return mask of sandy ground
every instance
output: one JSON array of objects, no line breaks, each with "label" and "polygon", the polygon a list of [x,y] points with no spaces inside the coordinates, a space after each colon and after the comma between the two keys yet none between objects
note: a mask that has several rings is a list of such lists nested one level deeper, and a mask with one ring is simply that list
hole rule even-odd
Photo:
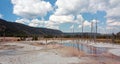
[{"label": "sandy ground", "polygon": [[[58,44],[56,44],[50,43],[52,44],[47,43],[47,44],[45,43],[46,41],[29,41],[27,42],[14,42],[2,43],[0,46],[0,64],[120,64],[120,60],[119,60],[120,58],[113,56],[109,53],[104,54],[96,56],[92,55],[84,55],[86,54],[82,51],[77,50],[76,48],[70,47],[66,47],[62,45]],[[61,43],[67,42],[70,42],[70,40],[68,40]],[[49,42],[51,42],[50,40]],[[43,43],[41,42],[45,42]]]}]

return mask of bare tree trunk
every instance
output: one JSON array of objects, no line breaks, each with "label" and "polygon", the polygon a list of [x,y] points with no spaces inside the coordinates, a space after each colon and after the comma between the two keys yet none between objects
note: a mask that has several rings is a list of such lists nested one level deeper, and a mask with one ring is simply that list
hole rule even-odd
[{"label": "bare tree trunk", "polygon": [[82,36],[81,34],[83,40],[83,35],[84,23],[83,25],[84,22],[82,20]]},{"label": "bare tree trunk", "polygon": [[92,41],[92,37],[93,33],[92,35],[93,29],[93,22],[91,22],[91,36],[90,34],[91,38],[91,42]]},{"label": "bare tree trunk", "polygon": [[[81,37],[82,35],[81,39],[82,37],[82,43],[84,41],[84,37],[83,33],[84,27],[84,22],[82,20],[82,33]],[[83,50],[83,45],[81,43],[81,50]]]},{"label": "bare tree trunk", "polygon": [[5,43],[5,32],[4,30],[3,36],[3,40]]},{"label": "bare tree trunk", "polygon": [[97,39],[97,20],[96,22],[96,33],[95,36],[96,34],[95,38],[95,42]]},{"label": "bare tree trunk", "polygon": [[61,41],[61,45],[62,43],[62,34],[60,39]]}]

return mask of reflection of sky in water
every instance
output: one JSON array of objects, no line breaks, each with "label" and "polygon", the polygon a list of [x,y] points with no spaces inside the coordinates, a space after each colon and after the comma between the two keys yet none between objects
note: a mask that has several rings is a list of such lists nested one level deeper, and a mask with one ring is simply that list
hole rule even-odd
[{"label": "reflection of sky in water", "polygon": [[0,50],[0,54],[3,55],[14,55],[25,54],[26,52],[14,50]]},{"label": "reflection of sky in water", "polygon": [[79,44],[78,46],[78,43],[64,43],[63,45],[67,46],[71,46],[77,48],[78,49],[79,47],[79,50],[83,51],[87,54],[99,54],[103,53],[107,51],[107,48],[102,48],[98,47],[100,48],[96,47],[88,46],[84,44]]}]

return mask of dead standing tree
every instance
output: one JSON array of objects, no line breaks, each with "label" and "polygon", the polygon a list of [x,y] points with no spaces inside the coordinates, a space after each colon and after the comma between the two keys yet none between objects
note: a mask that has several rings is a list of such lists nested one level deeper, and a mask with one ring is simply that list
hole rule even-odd
[{"label": "dead standing tree", "polygon": [[97,26],[98,28],[97,23],[97,19],[95,23],[96,25],[96,31],[95,38],[95,42],[97,39]]},{"label": "dead standing tree", "polygon": [[93,38],[93,36],[92,38],[93,34],[92,31],[93,33],[93,22],[91,22],[91,36],[90,34],[91,38],[91,42]]},{"label": "dead standing tree", "polygon": [[[84,40],[84,36],[83,32],[84,28],[84,21],[82,21],[82,30],[81,28],[82,32],[81,37],[83,43]],[[81,45],[81,50],[83,50],[83,44],[82,42]]]}]

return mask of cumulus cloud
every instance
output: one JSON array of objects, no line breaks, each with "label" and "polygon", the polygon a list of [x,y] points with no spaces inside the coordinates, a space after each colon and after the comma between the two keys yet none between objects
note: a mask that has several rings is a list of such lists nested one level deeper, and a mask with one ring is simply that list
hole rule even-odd
[{"label": "cumulus cloud", "polygon": [[72,15],[53,15],[55,14],[51,15],[49,18],[49,20],[46,24],[46,27],[49,28],[55,29],[59,29],[59,26],[64,23],[74,23],[74,16]]},{"label": "cumulus cloud", "polygon": [[51,21],[55,21],[59,23],[60,23],[73,22],[74,18],[74,16],[72,15],[51,15],[49,20]]},{"label": "cumulus cloud", "polygon": [[78,28],[82,28],[82,25],[79,25]]},{"label": "cumulus cloud", "polygon": [[120,11],[120,3],[119,5],[120,0],[68,0],[70,1],[66,0],[57,0],[56,5],[58,8],[56,10],[55,14],[61,15],[66,14],[70,14],[77,13],[77,14],[85,12],[95,13],[97,11],[105,11],[106,12],[108,17],[111,16],[120,16],[119,9]]},{"label": "cumulus cloud", "polygon": [[[66,0],[57,0],[56,4],[57,8],[55,12],[56,15],[67,15],[71,14],[76,15],[78,14],[87,12],[92,13],[96,13],[98,11],[105,11],[107,15],[106,14],[107,21],[106,22],[107,24],[106,29],[107,27],[108,26],[113,26],[111,27],[119,26],[120,28],[120,18],[119,20],[120,16],[120,12],[119,14],[120,7],[120,3],[119,5],[120,0],[68,0],[70,1]],[[85,25],[88,25],[86,26],[90,25],[90,23],[86,21],[85,20]]]},{"label": "cumulus cloud", "polygon": [[84,20],[84,19],[81,14],[77,15],[76,16],[75,22],[78,24],[81,24]]},{"label": "cumulus cloud", "polygon": [[86,20],[85,22],[84,20],[83,26],[90,26],[92,24],[90,22]]},{"label": "cumulus cloud", "polygon": [[[105,28],[108,28],[106,27],[112,28],[110,27],[116,28],[120,27],[120,14],[119,12],[120,8],[120,3],[119,5],[120,0],[57,0],[55,4],[55,9],[53,9],[52,5],[50,3],[43,0],[12,0],[12,4],[14,5],[13,13],[19,16],[21,16],[25,18],[30,18],[43,17],[49,12],[52,10],[55,10],[53,11],[54,13],[50,15],[49,19],[44,21],[36,19],[32,19],[29,24],[31,26],[39,26],[39,25],[50,28],[59,29],[60,24],[67,23],[72,23],[80,25],[78,27],[80,28],[81,26],[81,22],[84,21],[84,26],[90,26],[92,21],[93,22],[95,23],[97,21],[99,25],[100,21],[98,19],[94,18],[92,18],[97,20],[95,20],[89,21],[84,19],[82,16],[82,13],[93,13],[93,14],[97,12],[98,11],[102,11],[106,12],[106,17],[105,15],[106,20],[106,24]],[[19,22],[24,23],[23,21],[18,21],[18,20],[15,22]],[[102,27],[100,26],[98,25],[98,27]]]},{"label": "cumulus cloud", "polygon": [[67,14],[72,14],[70,13],[75,14],[79,14],[82,10],[86,9],[83,7],[88,7],[89,5],[88,1],[86,0],[68,0],[70,1],[66,0],[57,0],[56,3],[55,3],[58,8],[57,8],[55,13],[56,15]]},{"label": "cumulus cloud", "polygon": [[[107,21],[107,25],[110,26],[119,26],[120,28],[120,12],[119,14],[120,7],[120,3],[119,5],[118,1],[120,2],[119,0],[114,1],[115,0],[111,0],[111,9],[109,9],[105,12],[107,12],[107,17],[106,15]],[[116,3],[116,4],[115,5],[115,3]]]},{"label": "cumulus cloud", "polygon": [[82,21],[84,20],[82,16],[83,15],[78,14],[80,15],[77,15],[77,20],[81,22]]},{"label": "cumulus cloud", "polygon": [[49,21],[46,25],[47,28],[55,29],[59,29],[59,26],[60,24],[52,22],[53,21]]},{"label": "cumulus cloud", "polygon": [[48,21],[44,21],[37,19],[33,19],[31,20],[24,18],[20,19],[17,19],[15,22],[23,24],[28,24],[29,26],[36,27],[45,27],[45,26],[47,22]]},{"label": "cumulus cloud", "polygon": [[63,14],[67,15],[65,14],[72,14],[70,13],[75,14],[77,14],[87,12],[95,13],[96,11],[101,10],[102,11],[107,10],[108,7],[105,6],[108,6],[109,2],[109,0],[68,0],[70,1],[66,0],[57,0],[56,5],[58,8],[56,10],[55,14],[59,15]]},{"label": "cumulus cloud", "polygon": [[[76,15],[76,19],[74,15],[56,15],[54,14],[50,16],[49,21],[47,24],[47,28],[49,25],[49,27],[53,26],[51,27],[55,26],[54,27],[56,26],[58,30],[60,28],[58,27],[62,24],[67,23],[77,24],[81,24],[82,21],[84,21],[84,19],[81,14]],[[70,28],[71,28],[71,27],[70,26]]]},{"label": "cumulus cloud", "polygon": [[93,19],[91,22],[95,23],[100,21]]},{"label": "cumulus cloud", "polygon": [[40,20],[36,19],[35,19],[31,20],[31,22],[29,24],[29,26],[36,27],[45,27],[45,26],[47,22],[47,21]]},{"label": "cumulus cloud", "polygon": [[17,19],[15,22],[23,24],[27,24],[31,22],[27,19],[25,18],[21,18],[23,19]]},{"label": "cumulus cloud", "polygon": [[110,21],[110,18],[107,22],[107,25],[110,26],[120,26],[120,21],[119,21],[112,19]]},{"label": "cumulus cloud", "polygon": [[74,25],[73,25],[69,27],[71,28],[69,29],[74,29]]},{"label": "cumulus cloud", "polygon": [[106,7],[108,7],[109,8],[105,11],[107,12],[107,17],[106,15],[108,26],[110,22],[110,26],[112,22],[113,24],[114,26],[114,24],[119,25],[120,19],[119,20],[120,16],[120,12],[119,14],[120,7],[120,3],[119,5],[120,0],[111,0],[109,1],[110,5]]},{"label": "cumulus cloud", "polygon": [[30,19],[21,18],[23,19],[17,19],[15,22],[23,24],[26,24],[32,27],[44,27],[54,29],[59,29],[59,25],[61,24],[54,21],[48,21],[36,19],[28,20]]},{"label": "cumulus cloud", "polygon": [[19,16],[27,18],[33,18],[40,17],[44,17],[47,13],[48,12],[52,10],[52,5],[48,2],[43,1],[45,0],[11,0],[12,3],[14,7],[13,9],[13,13]]}]

